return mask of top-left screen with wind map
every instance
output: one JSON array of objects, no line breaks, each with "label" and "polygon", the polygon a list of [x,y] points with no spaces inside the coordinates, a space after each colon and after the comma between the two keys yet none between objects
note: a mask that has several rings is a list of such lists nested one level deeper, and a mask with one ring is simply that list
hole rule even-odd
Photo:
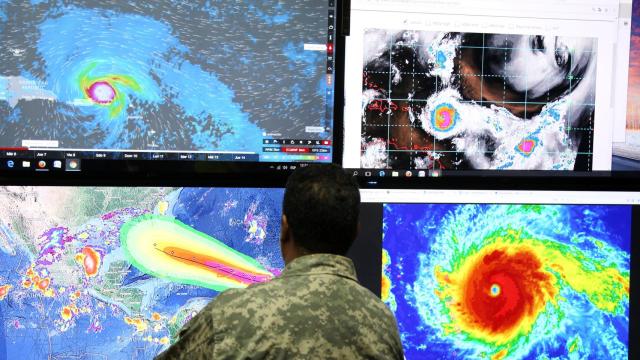
[{"label": "top-left screen with wind map", "polygon": [[188,2],[171,0],[155,1],[0,1],[0,154],[0,158],[38,157],[41,153],[60,155],[61,160],[72,158],[273,162],[330,162],[333,142],[333,119],[334,57],[336,2],[311,0],[219,1]]}]

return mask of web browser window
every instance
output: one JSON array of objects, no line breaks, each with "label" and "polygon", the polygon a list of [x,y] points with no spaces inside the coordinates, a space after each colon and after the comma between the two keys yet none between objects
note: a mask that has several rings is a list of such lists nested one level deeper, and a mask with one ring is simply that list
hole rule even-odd
[{"label": "web browser window", "polygon": [[630,5],[615,1],[516,1],[430,0],[414,1],[392,0],[354,0],[351,11],[351,33],[346,46],[345,115],[345,140],[344,163],[345,168],[414,170],[569,170],[586,171],[611,170],[614,134],[624,134],[628,68],[629,22],[620,18],[621,11],[629,17]]},{"label": "web browser window", "polygon": [[631,50],[632,18],[634,3],[639,2],[636,0],[621,0],[619,3],[618,28],[618,33],[616,45],[616,54],[614,72],[614,89],[612,101],[614,101],[615,107],[615,120],[613,137],[614,147],[616,142],[624,142],[626,138],[628,107],[627,101],[630,90],[629,75],[631,72]]}]

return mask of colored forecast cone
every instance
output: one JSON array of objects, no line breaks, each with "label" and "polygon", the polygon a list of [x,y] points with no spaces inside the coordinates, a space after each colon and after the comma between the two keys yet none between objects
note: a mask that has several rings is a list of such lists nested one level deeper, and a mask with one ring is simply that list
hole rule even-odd
[{"label": "colored forecast cone", "polygon": [[124,225],[121,231],[121,244],[129,261],[141,271],[153,276],[181,283],[205,287],[218,291],[222,291],[229,288],[242,288],[252,284],[270,280],[274,275],[268,271],[256,260],[226,245],[213,237],[198,231],[177,220],[170,217],[154,215],[145,215],[130,221]]}]

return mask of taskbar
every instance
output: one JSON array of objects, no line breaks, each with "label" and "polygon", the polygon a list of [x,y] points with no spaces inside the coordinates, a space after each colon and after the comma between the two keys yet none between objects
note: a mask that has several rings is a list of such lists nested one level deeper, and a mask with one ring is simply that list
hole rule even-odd
[{"label": "taskbar", "polygon": [[[433,169],[412,169],[408,170],[392,169],[375,169],[353,168],[345,168],[346,172],[355,177],[377,179],[403,179],[408,180],[414,178],[439,178],[444,177],[448,178],[457,177],[513,177],[517,178],[522,177],[583,177],[588,176],[592,177],[599,176],[607,176],[619,172],[605,171],[583,171],[561,170],[455,170]],[[625,173],[630,174],[633,172],[625,171],[619,173]]]},{"label": "taskbar", "polygon": [[474,189],[547,190],[596,190],[619,191],[640,191],[640,172],[622,171],[569,171],[547,170],[461,170],[413,169],[409,170],[345,168],[346,173],[356,178],[361,188],[372,189]]},{"label": "taskbar", "polygon": [[311,162],[286,162],[280,163],[268,162],[229,162],[169,160],[164,161],[142,160],[59,159],[36,160],[24,158],[0,159],[0,185],[89,186],[138,186],[209,187],[213,186],[232,187],[283,187],[289,175],[298,168],[314,164]]}]

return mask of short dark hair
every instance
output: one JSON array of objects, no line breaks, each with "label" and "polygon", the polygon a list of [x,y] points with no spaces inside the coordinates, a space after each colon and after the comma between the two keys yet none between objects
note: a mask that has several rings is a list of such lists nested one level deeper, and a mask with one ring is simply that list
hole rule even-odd
[{"label": "short dark hair", "polygon": [[287,219],[295,244],[300,247],[312,253],[328,253],[340,255],[345,255],[351,246],[357,235],[360,206],[360,195],[358,185],[354,178],[348,175],[340,166],[333,164],[311,165],[297,169],[288,179],[284,197],[283,212]]}]

